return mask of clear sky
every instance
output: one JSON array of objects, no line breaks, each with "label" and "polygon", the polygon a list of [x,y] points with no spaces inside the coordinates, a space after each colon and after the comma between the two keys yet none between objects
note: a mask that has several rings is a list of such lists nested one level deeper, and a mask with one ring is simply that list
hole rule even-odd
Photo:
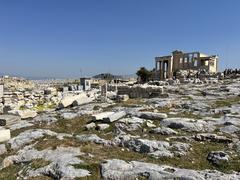
[{"label": "clear sky", "polygon": [[141,65],[151,69],[155,66],[154,61],[154,56],[169,55],[173,50],[194,51],[200,51],[207,54],[218,54],[220,57],[220,66],[222,69],[228,67],[236,67],[240,68],[240,0],[0,0],[0,73],[37,77],[77,77],[81,75],[94,75],[102,72],[106,72],[116,74],[134,74]]}]

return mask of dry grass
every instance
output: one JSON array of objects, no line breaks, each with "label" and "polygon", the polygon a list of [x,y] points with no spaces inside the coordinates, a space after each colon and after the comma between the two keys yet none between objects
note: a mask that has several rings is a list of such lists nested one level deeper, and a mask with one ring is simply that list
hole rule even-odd
[{"label": "dry grass", "polygon": [[237,96],[233,97],[229,97],[226,99],[221,99],[214,102],[213,103],[212,107],[215,108],[225,107],[225,106],[229,107],[236,104],[240,104],[240,96]]}]

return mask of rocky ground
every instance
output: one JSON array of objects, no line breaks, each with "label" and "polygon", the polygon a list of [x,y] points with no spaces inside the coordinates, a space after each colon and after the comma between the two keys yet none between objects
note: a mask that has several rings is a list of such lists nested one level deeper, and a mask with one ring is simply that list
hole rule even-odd
[{"label": "rocky ground", "polygon": [[[0,179],[119,179],[236,179],[240,179],[240,79],[226,80],[219,82],[211,81],[207,83],[192,83],[164,86],[164,93],[160,98],[142,99],[130,99],[124,102],[93,102],[81,105],[54,110],[49,110],[39,113],[36,117],[7,123],[7,127],[11,130],[11,139],[4,143],[0,144],[0,158],[1,162]],[[14,115],[8,115],[8,119],[13,119]]]}]

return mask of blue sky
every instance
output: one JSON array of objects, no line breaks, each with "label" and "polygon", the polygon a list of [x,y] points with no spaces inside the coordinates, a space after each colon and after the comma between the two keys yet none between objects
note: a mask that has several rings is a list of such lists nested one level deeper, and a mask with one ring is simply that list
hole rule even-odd
[{"label": "blue sky", "polygon": [[94,75],[103,72],[107,72],[115,74],[134,74],[140,66],[144,66],[148,68],[154,68],[154,56],[168,55],[175,49],[186,51],[200,51],[207,54],[218,54],[220,57],[220,65],[221,69],[228,67],[240,67],[240,0],[0,0],[0,73],[13,74],[22,76],[43,77],[77,77],[81,75]]}]

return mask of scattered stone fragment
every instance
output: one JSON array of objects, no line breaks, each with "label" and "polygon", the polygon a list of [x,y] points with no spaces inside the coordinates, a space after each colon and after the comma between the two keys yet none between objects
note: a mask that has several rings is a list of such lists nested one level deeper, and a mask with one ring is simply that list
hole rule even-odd
[{"label": "scattered stone fragment", "polygon": [[73,136],[73,135],[65,133],[58,133],[56,137],[57,139],[62,140],[65,138],[72,138]]},{"label": "scattered stone fragment", "polygon": [[97,125],[93,122],[91,123],[90,123],[86,125],[85,126],[86,130],[94,129],[96,126]]},{"label": "scattered stone fragment", "polygon": [[151,128],[155,128],[156,126],[152,121],[148,120],[146,124],[147,127]]}]

